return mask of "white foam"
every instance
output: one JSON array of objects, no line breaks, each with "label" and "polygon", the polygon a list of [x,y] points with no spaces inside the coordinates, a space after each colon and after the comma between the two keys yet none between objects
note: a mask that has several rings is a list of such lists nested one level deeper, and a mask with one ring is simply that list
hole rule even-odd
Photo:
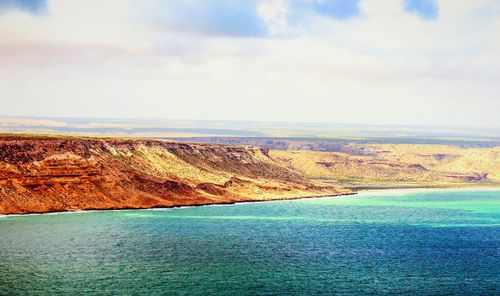
[{"label": "white foam", "polygon": [[35,216],[46,216],[57,215],[76,214],[83,214],[88,213],[99,212],[99,210],[76,210],[74,211],[58,212],[38,213],[18,214],[16,214],[0,215],[0,218],[18,217]]}]

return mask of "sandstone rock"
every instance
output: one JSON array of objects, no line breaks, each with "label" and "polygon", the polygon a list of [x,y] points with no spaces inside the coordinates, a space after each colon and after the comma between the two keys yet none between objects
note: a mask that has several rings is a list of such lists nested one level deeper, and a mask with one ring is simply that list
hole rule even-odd
[{"label": "sandstone rock", "polygon": [[308,196],[329,195],[349,192],[336,188],[319,186],[270,158],[265,150],[258,147],[179,143],[150,140],[135,140],[63,137],[37,137],[6,135],[0,137],[0,214],[61,211],[83,209],[112,209],[162,207],[259,200],[293,198]]}]

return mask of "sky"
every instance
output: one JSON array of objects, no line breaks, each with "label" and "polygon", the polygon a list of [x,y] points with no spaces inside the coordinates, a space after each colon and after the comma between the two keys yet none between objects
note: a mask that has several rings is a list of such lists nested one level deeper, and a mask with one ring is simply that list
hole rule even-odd
[{"label": "sky", "polygon": [[345,123],[485,127],[500,127],[500,0],[176,0],[0,0],[0,115],[27,116],[153,118]]}]

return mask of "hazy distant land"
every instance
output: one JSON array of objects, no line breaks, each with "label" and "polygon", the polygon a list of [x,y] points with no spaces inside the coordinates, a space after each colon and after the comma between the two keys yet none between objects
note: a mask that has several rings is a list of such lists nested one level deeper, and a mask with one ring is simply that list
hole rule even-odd
[{"label": "hazy distant land", "polygon": [[156,137],[258,137],[313,138],[319,138],[331,141],[346,139],[355,141],[368,139],[372,141],[385,141],[432,143],[436,141],[447,141],[476,142],[500,145],[500,128],[477,128],[426,126],[381,125],[328,123],[272,122],[237,121],[160,119],[80,118],[33,117],[0,116],[0,133],[63,134],[97,136]]}]

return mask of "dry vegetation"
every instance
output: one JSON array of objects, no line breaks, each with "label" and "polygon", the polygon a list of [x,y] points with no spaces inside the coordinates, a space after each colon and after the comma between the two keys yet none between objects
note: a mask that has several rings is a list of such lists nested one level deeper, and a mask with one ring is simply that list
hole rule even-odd
[{"label": "dry vegetation", "polygon": [[274,150],[269,153],[273,158],[312,179],[319,179],[329,182],[334,182],[349,187],[427,187],[485,185],[497,185],[500,181],[500,147],[488,148],[462,148],[457,146],[447,145],[388,144],[367,144],[363,146],[363,156],[342,152],[293,151],[282,151]]}]

